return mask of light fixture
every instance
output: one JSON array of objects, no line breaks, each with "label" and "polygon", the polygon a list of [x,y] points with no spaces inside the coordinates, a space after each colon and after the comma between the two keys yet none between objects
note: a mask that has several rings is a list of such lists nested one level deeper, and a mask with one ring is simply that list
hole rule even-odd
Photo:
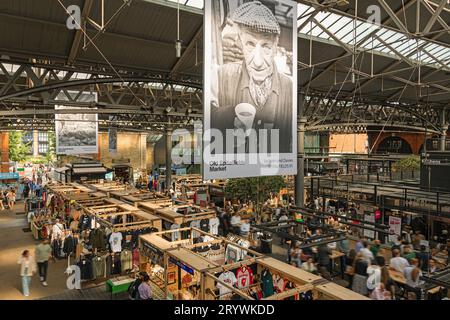
[{"label": "light fixture", "polygon": [[181,44],[181,40],[176,40],[175,45],[176,53],[176,57],[179,58],[181,57],[181,48],[182,50]]},{"label": "light fixture", "polygon": [[178,0],[177,17],[177,39],[175,43],[176,55],[177,58],[181,58],[181,49],[182,51],[180,36],[180,5],[179,0]]}]

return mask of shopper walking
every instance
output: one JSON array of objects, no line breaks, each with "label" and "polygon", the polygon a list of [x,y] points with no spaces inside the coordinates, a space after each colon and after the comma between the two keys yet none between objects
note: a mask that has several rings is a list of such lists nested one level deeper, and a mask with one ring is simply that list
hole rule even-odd
[{"label": "shopper walking", "polygon": [[52,249],[49,243],[48,239],[44,239],[41,243],[36,246],[35,251],[35,258],[37,263],[40,280],[40,281],[43,286],[47,286],[47,280],[48,260],[51,258],[52,254]]},{"label": "shopper walking", "polygon": [[23,296],[28,297],[30,293],[29,292],[29,288],[31,280],[31,278],[34,274],[36,271],[36,265],[32,256],[30,255],[29,250],[24,250],[22,254],[19,258],[18,261],[19,266],[20,264],[20,275],[22,279],[22,284]]},{"label": "shopper walking", "polygon": [[11,211],[12,209],[13,211],[14,207],[16,200],[16,195],[15,190],[11,188],[9,192],[7,193],[6,198],[7,196],[8,206]]},{"label": "shopper walking", "polygon": [[5,210],[5,208],[4,204],[5,200],[4,191],[2,190],[0,190],[0,210],[3,211]]}]

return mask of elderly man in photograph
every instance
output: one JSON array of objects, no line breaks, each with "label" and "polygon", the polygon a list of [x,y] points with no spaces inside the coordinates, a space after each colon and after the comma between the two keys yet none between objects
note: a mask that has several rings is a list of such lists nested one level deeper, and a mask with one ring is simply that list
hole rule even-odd
[{"label": "elderly man in photograph", "polygon": [[[281,30],[280,26],[272,11],[258,1],[244,3],[231,14],[230,20],[237,28],[237,40],[240,44],[244,58],[242,62],[225,64],[217,68],[217,80],[213,82],[211,109],[211,128],[219,129],[226,138],[226,129],[242,129],[248,137],[250,129],[254,129],[258,135],[259,129],[278,130],[279,136],[279,147],[269,146],[268,152],[292,153],[292,124],[293,98],[293,83],[290,77],[278,71],[275,62]],[[246,152],[250,151],[247,139]]]}]

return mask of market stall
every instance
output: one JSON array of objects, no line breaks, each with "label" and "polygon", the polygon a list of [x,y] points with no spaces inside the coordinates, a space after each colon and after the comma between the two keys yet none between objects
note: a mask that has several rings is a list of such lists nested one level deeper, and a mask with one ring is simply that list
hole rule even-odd
[{"label": "market stall", "polygon": [[141,255],[141,270],[145,271],[150,274],[152,283],[156,283],[159,289],[158,298],[163,298],[179,300],[243,300],[273,300],[354,299],[362,300],[367,298],[330,282],[320,277],[270,257],[265,256],[250,249],[248,244],[243,243],[238,240],[232,241],[212,235],[195,228],[181,228],[183,229],[165,231],[141,236],[139,243]]},{"label": "market stall", "polygon": [[171,201],[170,198],[160,193],[141,190],[122,190],[110,192],[110,196],[133,205],[138,206],[138,202],[154,202],[167,201]]}]

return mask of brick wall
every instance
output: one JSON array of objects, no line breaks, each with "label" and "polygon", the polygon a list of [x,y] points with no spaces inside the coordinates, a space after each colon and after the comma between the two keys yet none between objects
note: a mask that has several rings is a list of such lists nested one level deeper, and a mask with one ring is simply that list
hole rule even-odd
[{"label": "brick wall", "polygon": [[421,148],[424,143],[425,139],[425,134],[411,133],[382,133],[377,141],[378,133],[370,135],[370,143],[371,147],[375,142],[375,146],[373,149],[374,152],[377,152],[379,146],[383,140],[390,137],[395,136],[399,137],[406,141],[410,146],[412,150],[413,154],[419,154]]},{"label": "brick wall", "polygon": [[1,148],[0,152],[1,156],[0,163],[0,172],[6,173],[9,172],[9,133],[5,132],[1,133],[0,134],[0,144]]},{"label": "brick wall", "polygon": [[148,153],[146,141],[147,135],[138,133],[121,133],[117,132],[117,153],[113,154],[109,153],[109,148],[108,133],[99,133],[99,140],[100,160],[106,167],[112,167],[112,159],[130,159],[131,166],[136,170],[143,170],[147,169],[147,165]]},{"label": "brick wall", "polygon": [[366,146],[366,142],[368,138],[367,134],[331,134],[330,136],[329,143],[330,153],[367,153]]}]

